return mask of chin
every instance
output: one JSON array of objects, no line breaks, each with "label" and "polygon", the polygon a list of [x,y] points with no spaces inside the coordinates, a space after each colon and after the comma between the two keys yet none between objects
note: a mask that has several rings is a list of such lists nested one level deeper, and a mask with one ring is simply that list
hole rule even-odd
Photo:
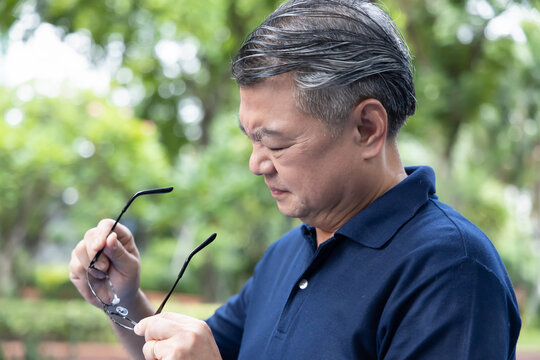
[{"label": "chin", "polygon": [[295,218],[302,218],[305,214],[301,211],[303,210],[294,207],[290,207],[283,205],[278,202],[277,205],[280,212],[284,215],[288,217]]}]

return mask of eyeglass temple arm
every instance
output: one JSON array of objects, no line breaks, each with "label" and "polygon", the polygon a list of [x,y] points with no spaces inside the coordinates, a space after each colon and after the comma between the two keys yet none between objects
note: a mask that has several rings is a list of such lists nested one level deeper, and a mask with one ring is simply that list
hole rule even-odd
[{"label": "eyeglass temple arm", "polygon": [[[171,192],[173,189],[172,185],[171,187],[152,189],[140,191],[134,194],[124,207],[119,216],[118,216],[107,237],[112,233],[119,222],[122,216],[126,211],[134,200],[139,196],[148,194],[167,193]],[[105,248],[101,248],[96,254],[90,263],[89,267],[92,268],[95,263]]]},{"label": "eyeglass temple arm", "polygon": [[175,282],[173,286],[157,310],[154,315],[160,314],[162,312],[163,308],[175,289],[179,281],[182,277],[186,269],[188,264],[193,256],[201,250],[212,242],[218,234],[214,233],[209,237],[190,253],[185,261]]}]

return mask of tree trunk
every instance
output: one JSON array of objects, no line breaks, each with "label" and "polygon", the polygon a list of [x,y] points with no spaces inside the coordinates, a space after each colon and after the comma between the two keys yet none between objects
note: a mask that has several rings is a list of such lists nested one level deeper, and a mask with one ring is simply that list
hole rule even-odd
[{"label": "tree trunk", "polygon": [[24,246],[24,241],[26,234],[26,228],[23,221],[19,221],[14,226],[9,234],[6,238],[6,242],[0,254],[0,295],[11,295],[15,290],[16,286],[14,279],[14,258],[16,253],[16,249],[21,246]]}]

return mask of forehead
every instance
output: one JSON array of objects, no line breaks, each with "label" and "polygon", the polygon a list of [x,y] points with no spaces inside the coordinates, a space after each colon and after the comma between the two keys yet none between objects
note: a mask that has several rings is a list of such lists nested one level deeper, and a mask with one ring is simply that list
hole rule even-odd
[{"label": "forehead", "polygon": [[287,74],[282,74],[284,75],[275,76],[268,78],[261,82],[253,85],[240,87],[240,111],[248,109],[252,110],[253,107],[260,108],[264,105],[263,110],[278,110],[278,108],[288,104],[295,105],[295,100],[293,92],[294,86],[293,81],[291,76]]},{"label": "forehead", "polygon": [[303,114],[297,109],[295,98],[293,92],[293,84],[289,75],[279,75],[267,79],[263,82],[247,87],[240,87],[240,105],[238,117],[240,127],[245,133],[249,134],[259,127],[263,127],[268,134],[278,130],[274,127],[281,127],[285,125],[291,125],[300,120]]}]

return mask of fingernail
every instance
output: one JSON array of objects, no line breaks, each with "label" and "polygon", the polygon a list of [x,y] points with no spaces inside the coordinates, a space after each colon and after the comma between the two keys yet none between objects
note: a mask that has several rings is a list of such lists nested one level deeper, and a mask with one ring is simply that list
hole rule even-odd
[{"label": "fingernail", "polygon": [[98,270],[103,273],[105,273],[107,265],[106,266],[105,262],[100,259],[94,265],[94,267]]},{"label": "fingernail", "polygon": [[140,334],[139,331],[140,333],[140,329],[139,322],[133,329],[134,333],[139,336],[143,336],[145,334]]}]

